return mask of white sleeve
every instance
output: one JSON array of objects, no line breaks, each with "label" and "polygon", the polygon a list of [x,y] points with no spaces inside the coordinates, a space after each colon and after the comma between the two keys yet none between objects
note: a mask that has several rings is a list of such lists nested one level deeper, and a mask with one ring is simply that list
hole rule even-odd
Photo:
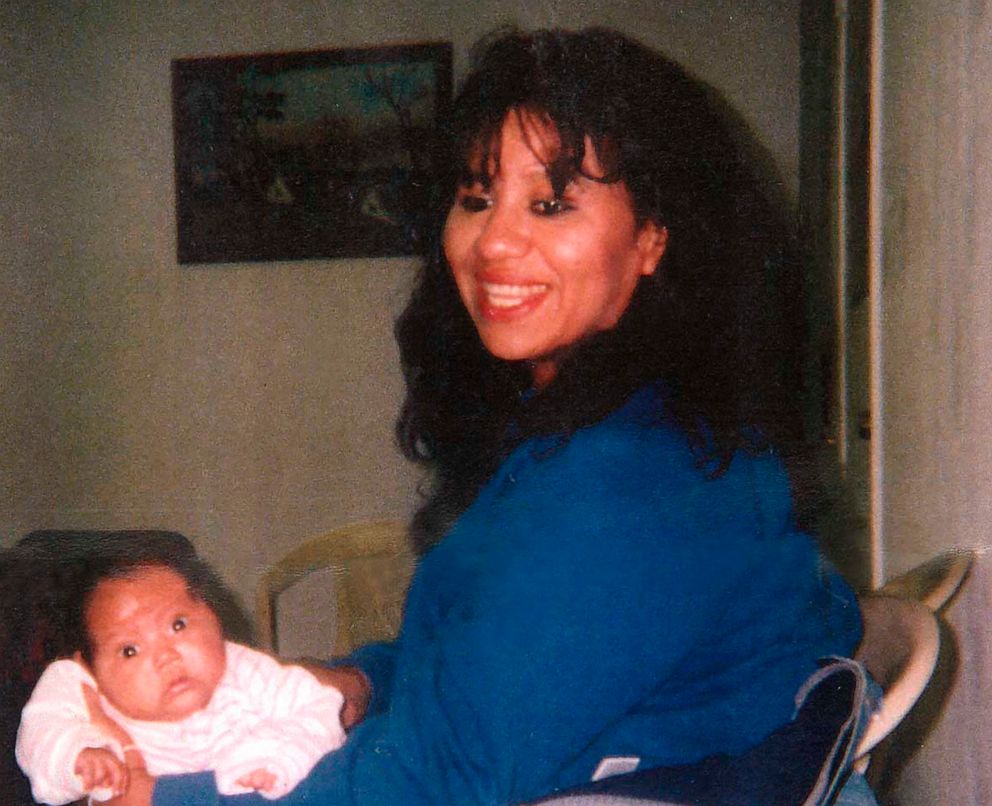
[{"label": "white sleeve", "polygon": [[245,690],[264,718],[245,732],[231,731],[236,740],[219,743],[213,763],[218,789],[223,794],[236,794],[248,791],[234,782],[257,769],[266,769],[278,779],[272,791],[260,793],[269,798],[278,798],[288,793],[307,775],[319,759],[344,744],[345,736],[340,720],[343,697],[337,689],[323,685],[311,674],[299,666],[283,665],[266,654],[233,643],[227,656],[233,684]]},{"label": "white sleeve", "polygon": [[[15,752],[18,763],[30,780],[33,797],[37,802],[56,805],[69,803],[85,796],[80,778],[74,772],[75,762],[81,750],[88,747],[107,747],[122,758],[120,744],[91,724],[81,687],[85,683],[96,688],[96,684],[83,667],[71,660],[58,660],[49,665],[43,673],[23,711],[16,741]],[[102,793],[94,791],[93,796],[98,799]]]}]

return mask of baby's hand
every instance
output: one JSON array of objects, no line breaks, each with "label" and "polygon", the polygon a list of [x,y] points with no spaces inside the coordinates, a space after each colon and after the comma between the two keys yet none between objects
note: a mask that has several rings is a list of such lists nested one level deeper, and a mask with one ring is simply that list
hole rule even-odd
[{"label": "baby's hand", "polygon": [[109,790],[116,796],[123,794],[128,786],[128,770],[124,763],[115,756],[113,752],[106,748],[84,748],[77,756],[74,767],[74,772],[81,778],[84,791],[88,793],[97,788],[105,788]]},{"label": "baby's hand", "polygon": [[260,768],[242,777],[236,781],[237,785],[258,791],[265,792],[271,791],[277,782],[276,775],[264,768]]}]

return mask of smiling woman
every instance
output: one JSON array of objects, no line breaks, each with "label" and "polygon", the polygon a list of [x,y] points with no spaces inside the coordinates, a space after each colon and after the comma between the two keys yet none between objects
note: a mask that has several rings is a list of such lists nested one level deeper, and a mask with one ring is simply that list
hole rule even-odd
[{"label": "smiling woman", "polygon": [[[820,556],[813,538],[799,529],[779,447],[795,436],[797,334],[789,328],[798,280],[786,228],[767,200],[711,92],[671,61],[612,31],[505,33],[486,44],[454,104],[434,200],[432,246],[396,330],[408,393],[397,426],[401,447],[428,471],[427,497],[411,528],[420,555],[397,640],[362,647],[320,677],[340,686],[356,722],[344,746],[326,757],[286,800],[286,804],[518,804],[622,770],[664,768],[748,753],[793,720],[796,693],[826,655],[851,655],[861,635],[859,610],[853,592]],[[154,797],[156,806],[196,806],[220,801],[209,778],[159,778]]]},{"label": "smiling woman", "polygon": [[[414,539],[426,546],[438,540],[511,447],[506,432],[566,433],[597,422],[649,382],[664,381],[667,412],[702,453],[722,463],[759,434],[787,456],[801,442],[802,283],[784,215],[769,202],[749,157],[754,149],[744,125],[716,94],[673,61],[611,31],[594,29],[573,34],[559,31],[497,37],[479,48],[477,68],[465,81],[448,124],[436,199],[434,244],[413,296],[396,329],[409,391],[397,430],[408,456],[432,464],[437,489],[414,522]],[[539,387],[547,388],[522,411],[518,402]]]}]

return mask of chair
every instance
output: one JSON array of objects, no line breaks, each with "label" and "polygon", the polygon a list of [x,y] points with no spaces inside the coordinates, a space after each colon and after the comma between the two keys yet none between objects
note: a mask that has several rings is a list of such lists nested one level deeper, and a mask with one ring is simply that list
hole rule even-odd
[{"label": "chair", "polygon": [[879,591],[882,594],[920,601],[933,611],[938,612],[946,606],[963,583],[973,563],[975,555],[974,551],[954,550],[942,554],[885,583]]},{"label": "chair", "polygon": [[[949,604],[966,579],[975,558],[975,551],[954,550],[941,554],[887,582],[873,594],[900,598],[916,602],[932,611],[937,618],[939,632],[950,639],[945,646],[942,638],[934,673],[928,680],[926,690],[914,700],[912,713],[899,716],[897,721],[901,723],[898,734],[888,736],[883,743],[872,751],[868,777],[875,791],[884,798],[891,792],[907,759],[924,740],[929,727],[941,712],[953,680],[957,657],[954,647],[954,640],[946,625],[941,623],[940,614]],[[884,708],[892,708],[896,696],[889,694]],[[866,755],[862,768],[868,763]],[[884,723],[884,714],[878,720]],[[875,675],[883,674],[873,669]]]},{"label": "chair", "polygon": [[406,537],[406,525],[399,521],[381,520],[355,523],[340,527],[303,543],[276,562],[261,578],[256,600],[256,621],[261,645],[278,653],[277,606],[279,596],[306,575],[317,570],[330,569],[334,574],[336,609],[332,656],[339,657],[370,641],[390,639],[398,632],[405,595],[414,567],[414,559]]},{"label": "chair", "polygon": [[861,773],[867,769],[870,751],[898,725],[923,693],[936,667],[940,641],[937,621],[933,612],[921,602],[887,595],[870,594],[860,598],[864,628],[862,641],[855,655],[883,690],[881,705],[873,715],[857,749],[855,766]]},{"label": "chair", "polygon": [[882,706],[874,716],[859,748],[860,770],[867,766],[868,752],[895,728],[920,697],[930,680],[936,665],[940,646],[939,627],[935,615],[949,603],[966,577],[974,560],[974,551],[951,551],[942,554],[888,581],[878,590],[861,598],[865,634],[856,656],[884,690]]}]

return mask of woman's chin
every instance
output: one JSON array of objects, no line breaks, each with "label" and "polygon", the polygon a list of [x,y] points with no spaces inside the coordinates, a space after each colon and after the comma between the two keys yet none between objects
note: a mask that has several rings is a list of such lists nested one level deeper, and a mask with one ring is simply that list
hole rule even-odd
[{"label": "woman's chin", "polygon": [[482,339],[484,346],[494,357],[508,362],[525,361],[538,361],[546,353],[538,344],[518,338],[508,338],[483,334]]}]

